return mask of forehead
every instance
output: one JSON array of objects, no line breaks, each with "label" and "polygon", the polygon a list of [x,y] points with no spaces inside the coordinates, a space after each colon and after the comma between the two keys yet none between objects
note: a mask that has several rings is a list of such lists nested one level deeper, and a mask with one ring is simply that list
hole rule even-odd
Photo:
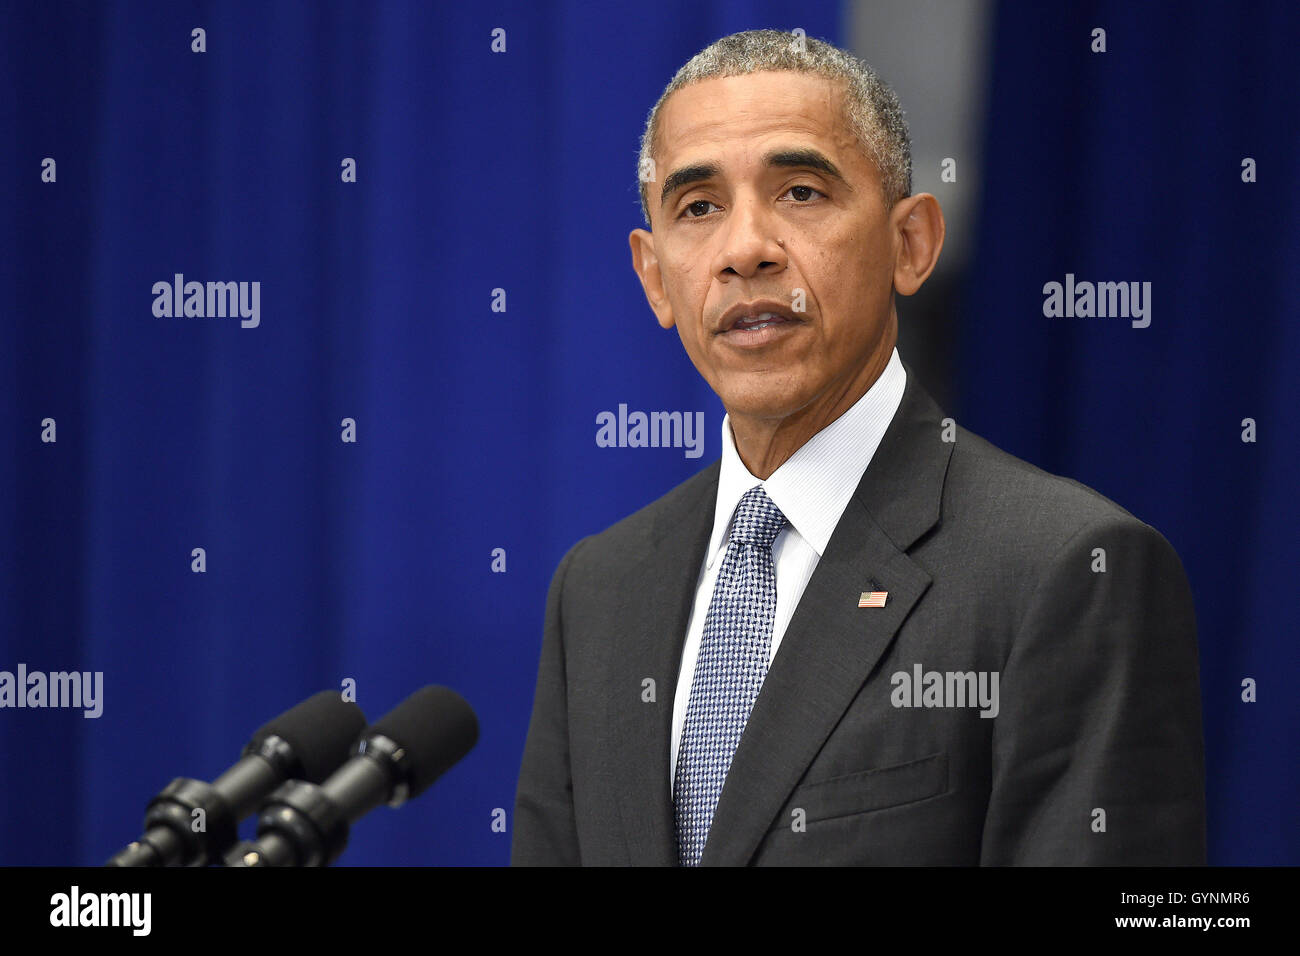
[{"label": "forehead", "polygon": [[658,162],[667,165],[713,147],[752,148],[756,153],[777,141],[810,140],[828,150],[850,150],[855,141],[843,111],[843,82],[816,75],[787,71],[766,71],[738,76],[709,78],[684,86],[670,95],[661,108],[656,140]]}]

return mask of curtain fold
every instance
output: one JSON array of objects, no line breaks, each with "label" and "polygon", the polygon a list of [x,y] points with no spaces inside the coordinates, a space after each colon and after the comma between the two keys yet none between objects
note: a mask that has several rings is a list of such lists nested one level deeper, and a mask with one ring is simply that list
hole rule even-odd
[{"label": "curtain fold", "polygon": [[[957,351],[959,418],[966,426],[1044,469],[1086,482],[1162,532],[1179,551],[1196,599],[1206,739],[1210,863],[1292,865],[1300,856],[1294,809],[1300,801],[1300,716],[1291,592],[1299,558],[1290,420],[1300,403],[1300,339],[1293,313],[1300,296],[1300,198],[1291,169],[1300,141],[1295,115],[1294,39],[1300,34],[1300,10],[1292,3],[1133,4],[1099,0],[1072,6],[1002,3],[994,27],[992,84],[986,130],[984,204]],[[1045,285],[1150,282],[1147,317],[1051,316]],[[1255,703],[1243,702],[1245,680],[1258,683]],[[1255,421],[1257,441],[1242,442],[1246,419]],[[1092,52],[1097,28],[1105,30],[1106,52]],[[1256,182],[1243,182],[1245,160],[1253,160]]]},{"label": "curtain fold", "polygon": [[[840,9],[791,3],[671,2],[655,6],[567,3],[6,4],[0,14],[4,181],[0,387],[5,441],[1,670],[103,672],[102,716],[64,708],[0,712],[0,864],[98,864],[138,834],[146,802],[176,775],[211,779],[235,761],[252,730],[313,692],[355,680],[357,701],[374,721],[423,684],[447,684],[475,705],[482,727],[477,749],[417,802],[373,814],[355,828],[343,864],[499,864],[508,861],[510,833],[493,832],[494,809],[510,813],[533,693],[547,583],[565,549],[664,493],[717,457],[721,407],[685,357],[675,333],[659,329],[632,270],[626,232],[640,225],[635,158],[644,117],[678,66],[721,34],[762,26],[795,27],[839,43]],[[678,448],[598,448],[597,415],[620,408],[706,414],[702,457]],[[155,316],[155,284],[174,281],[203,283],[229,283],[258,283],[258,316]],[[41,182],[43,158],[56,160],[56,182]],[[56,421],[55,443],[41,442],[43,419]]]}]

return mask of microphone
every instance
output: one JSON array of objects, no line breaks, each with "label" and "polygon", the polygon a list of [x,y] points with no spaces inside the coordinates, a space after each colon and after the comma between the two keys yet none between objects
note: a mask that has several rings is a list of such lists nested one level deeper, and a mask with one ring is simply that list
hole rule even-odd
[{"label": "microphone", "polygon": [[325,689],[268,722],[254,733],[240,760],[211,784],[187,778],[176,778],[148,804],[142,837],[115,854],[105,865],[114,867],[201,866],[217,862],[238,839],[237,827],[280,783],[293,778],[322,781],[346,760],[357,737],[367,722],[357,703],[342,700],[340,692]]},{"label": "microphone", "polygon": [[470,705],[458,694],[444,687],[430,685],[414,693],[368,729],[357,743],[354,755],[322,784],[292,780],[279,787],[264,804],[259,815],[256,841],[243,841],[227,852],[226,865],[233,867],[325,866],[334,861],[347,845],[350,825],[383,802],[395,807],[420,794],[472,749],[478,738],[478,721]]}]

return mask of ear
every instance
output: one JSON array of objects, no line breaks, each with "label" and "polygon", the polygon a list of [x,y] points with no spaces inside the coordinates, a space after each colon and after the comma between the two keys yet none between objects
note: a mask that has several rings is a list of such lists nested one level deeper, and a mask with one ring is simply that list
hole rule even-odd
[{"label": "ear", "polygon": [[661,270],[654,247],[654,240],[651,232],[637,228],[630,233],[629,238],[634,269],[637,273],[650,306],[656,315],[659,325],[665,329],[673,328],[675,321],[670,303],[663,286]]},{"label": "ear", "polygon": [[921,193],[898,200],[890,214],[899,238],[893,281],[895,290],[902,295],[911,295],[919,289],[932,271],[938,259],[945,235],[945,223],[938,200],[931,194]]}]

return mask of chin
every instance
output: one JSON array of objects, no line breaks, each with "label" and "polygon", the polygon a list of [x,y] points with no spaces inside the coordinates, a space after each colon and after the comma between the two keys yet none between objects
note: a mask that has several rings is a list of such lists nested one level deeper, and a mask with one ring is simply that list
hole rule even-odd
[{"label": "chin", "polygon": [[722,398],[723,405],[733,417],[737,415],[756,418],[783,419],[796,412],[804,404],[797,397],[786,394],[775,395],[770,391],[748,388],[734,390],[729,394]]}]

